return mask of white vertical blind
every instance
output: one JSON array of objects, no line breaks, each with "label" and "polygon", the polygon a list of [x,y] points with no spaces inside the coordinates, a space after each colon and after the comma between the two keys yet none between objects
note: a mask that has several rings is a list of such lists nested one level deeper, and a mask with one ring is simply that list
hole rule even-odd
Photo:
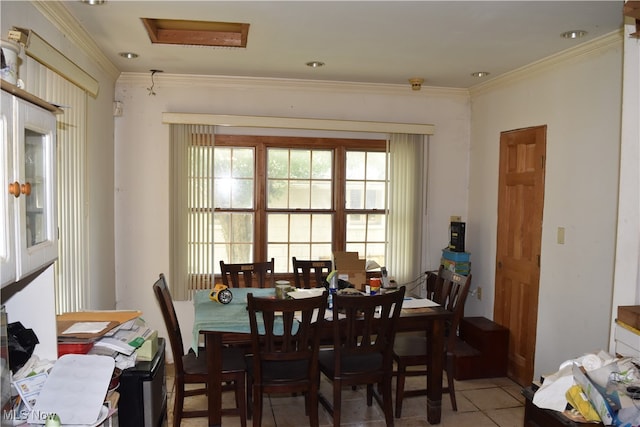
[{"label": "white vertical blind", "polygon": [[30,58],[26,58],[26,73],[21,74],[27,91],[47,101],[63,106],[64,113],[57,116],[57,192],[59,239],[59,258],[55,265],[56,313],[86,309],[88,301],[87,288],[88,273],[87,268],[88,263],[87,256],[88,249],[86,207],[86,119],[87,97],[86,92],[43,65]]},{"label": "white vertical blind", "polygon": [[170,216],[171,238],[171,279],[170,284],[173,300],[188,300],[191,296],[191,291],[197,289],[208,289],[212,286],[213,264],[213,164],[214,126],[200,125],[177,125],[171,125],[171,186],[170,193],[171,209]]},{"label": "white vertical blind", "polygon": [[424,164],[425,141],[426,137],[422,135],[404,134],[392,134],[389,143],[390,160],[388,220],[387,229],[389,246],[387,252],[387,267],[394,275],[398,283],[407,283],[415,281],[421,275],[423,223],[423,210],[426,191],[422,170],[426,168]]}]

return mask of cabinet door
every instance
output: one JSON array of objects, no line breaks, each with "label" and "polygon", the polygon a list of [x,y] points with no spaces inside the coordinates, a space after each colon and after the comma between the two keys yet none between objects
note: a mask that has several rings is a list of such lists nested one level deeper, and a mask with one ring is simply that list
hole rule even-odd
[{"label": "cabinet door", "polygon": [[0,170],[1,175],[0,180],[2,187],[2,195],[0,198],[0,282],[2,286],[14,282],[16,277],[15,242],[15,231],[14,210],[15,198],[10,192],[9,185],[19,178],[14,174],[13,163],[13,150],[12,146],[13,136],[13,97],[3,91],[1,99],[0,120],[0,163],[5,166]]},{"label": "cabinet door", "polygon": [[18,198],[20,207],[15,211],[18,247],[17,274],[18,279],[57,258],[57,225],[56,198],[55,145],[56,123],[55,116],[43,109],[20,99],[16,99],[14,117],[17,117],[15,161],[19,170],[22,196]]}]

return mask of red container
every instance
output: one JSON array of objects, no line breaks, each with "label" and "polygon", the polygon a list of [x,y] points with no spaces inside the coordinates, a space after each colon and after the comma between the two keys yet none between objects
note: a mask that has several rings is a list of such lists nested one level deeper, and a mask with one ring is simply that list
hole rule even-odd
[{"label": "red container", "polygon": [[88,342],[84,343],[58,343],[58,358],[66,354],[86,354],[93,346],[93,342]]}]

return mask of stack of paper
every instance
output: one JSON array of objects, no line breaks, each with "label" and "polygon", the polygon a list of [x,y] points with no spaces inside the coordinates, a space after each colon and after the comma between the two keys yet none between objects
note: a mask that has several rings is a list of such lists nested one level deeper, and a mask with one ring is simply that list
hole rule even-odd
[{"label": "stack of paper", "polygon": [[104,347],[129,356],[149,338],[153,332],[140,317],[122,324],[111,330],[106,334],[95,342],[94,347]]},{"label": "stack of paper", "polygon": [[63,425],[74,425],[91,426],[95,425],[108,416],[109,411],[103,404],[114,369],[115,363],[112,358],[104,356],[67,354],[58,359],[55,364],[35,401],[35,405],[29,416],[28,422],[32,424],[44,424],[47,416],[54,413],[58,415]]},{"label": "stack of paper", "polygon": [[[93,311],[65,313],[57,317],[58,335],[58,343],[63,344],[76,344],[79,349],[82,343],[94,343],[90,353],[116,357],[118,353],[130,356],[144,341],[152,332],[140,317],[141,311],[116,311]],[[81,351],[72,351],[76,354]]]}]

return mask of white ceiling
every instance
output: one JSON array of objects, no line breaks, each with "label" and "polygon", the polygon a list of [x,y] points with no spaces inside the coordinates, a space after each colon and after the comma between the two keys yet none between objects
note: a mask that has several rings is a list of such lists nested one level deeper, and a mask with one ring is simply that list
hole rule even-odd
[{"label": "white ceiling", "polygon": [[[93,6],[75,0],[62,2],[121,72],[148,72],[155,68],[167,73],[302,79],[409,85],[408,78],[423,77],[425,86],[469,88],[480,81],[470,73],[489,70],[492,78],[619,29],[623,26],[622,0],[610,1],[250,1],[106,1],[103,5]],[[141,21],[142,17],[250,23],[247,47],[243,49],[152,44]],[[578,40],[563,39],[559,34],[569,30],[586,30],[587,36]],[[133,51],[141,56],[128,61],[117,54],[124,51]],[[324,61],[326,66],[314,69],[304,65],[311,60]]]}]

